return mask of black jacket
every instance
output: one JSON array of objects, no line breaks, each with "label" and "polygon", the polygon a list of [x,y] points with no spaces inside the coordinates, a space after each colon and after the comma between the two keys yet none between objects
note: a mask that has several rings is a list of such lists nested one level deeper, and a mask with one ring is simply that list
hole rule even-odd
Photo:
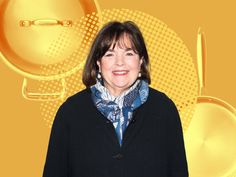
[{"label": "black jacket", "polygon": [[111,122],[104,117],[97,109],[92,101],[90,89],[86,89],[69,98],[59,109],[55,118],[51,132],[47,155],[43,175],[43,177],[188,177],[188,172],[182,130],[179,115],[174,103],[164,94],[151,88],[146,102],[137,109],[131,122],[125,132],[122,146],[120,147],[115,131]]}]

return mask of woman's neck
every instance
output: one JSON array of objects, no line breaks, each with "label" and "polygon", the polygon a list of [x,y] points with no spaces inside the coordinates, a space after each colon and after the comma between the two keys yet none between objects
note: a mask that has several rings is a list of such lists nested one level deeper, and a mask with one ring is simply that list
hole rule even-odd
[{"label": "woman's neck", "polygon": [[113,97],[117,97],[121,95],[123,94],[121,93],[124,93],[127,89],[128,91],[128,88],[124,89],[118,89],[120,88],[116,89],[110,88],[105,86],[107,89],[110,95],[115,96]]}]

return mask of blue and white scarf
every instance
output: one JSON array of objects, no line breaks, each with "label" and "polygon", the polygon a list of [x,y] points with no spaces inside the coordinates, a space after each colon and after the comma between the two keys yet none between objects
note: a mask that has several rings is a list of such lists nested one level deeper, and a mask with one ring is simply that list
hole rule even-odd
[{"label": "blue and white scarf", "polygon": [[122,144],[123,134],[128,125],[132,119],[133,111],[144,103],[146,102],[149,92],[149,87],[147,82],[143,80],[138,80],[126,91],[119,96],[116,97],[111,95],[107,89],[107,88],[102,85],[101,81],[97,80],[96,84],[90,87],[90,88],[92,92],[92,98],[94,103],[97,108],[108,120],[112,122],[116,132],[119,141],[120,147]]}]

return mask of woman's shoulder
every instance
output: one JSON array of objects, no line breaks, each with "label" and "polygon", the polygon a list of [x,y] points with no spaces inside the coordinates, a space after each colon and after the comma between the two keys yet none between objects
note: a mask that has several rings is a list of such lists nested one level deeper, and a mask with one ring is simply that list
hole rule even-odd
[{"label": "woman's shoulder", "polygon": [[73,101],[71,102],[81,100],[83,99],[86,99],[87,100],[91,93],[90,88],[86,88],[78,92],[73,95],[72,95],[67,98],[67,101]]},{"label": "woman's shoulder", "polygon": [[80,107],[84,107],[85,106],[91,102],[91,92],[89,88],[86,88],[76,93],[75,94],[68,97],[63,104],[64,105],[66,106],[64,107],[69,107],[71,108],[76,107],[76,108]]},{"label": "woman's shoulder", "polygon": [[151,87],[149,87],[149,96],[151,100],[152,98],[152,101],[166,101],[170,99],[166,94],[166,93],[163,92],[159,90],[155,89]]},{"label": "woman's shoulder", "polygon": [[159,90],[155,89],[151,87],[149,87],[149,98],[148,98],[150,105],[160,105],[162,108],[166,106],[174,106],[175,108],[175,105],[171,98],[165,93]]},{"label": "woman's shoulder", "polygon": [[[147,100],[145,105],[145,109],[149,111],[146,111],[153,114],[151,115],[158,115],[158,117],[160,117],[164,118],[168,115],[173,115],[169,117],[177,117],[175,116],[179,114],[178,113],[177,108],[174,102],[168,95],[163,92],[153,88],[149,87],[149,96]],[[169,120],[167,119],[162,119],[165,120]]]}]

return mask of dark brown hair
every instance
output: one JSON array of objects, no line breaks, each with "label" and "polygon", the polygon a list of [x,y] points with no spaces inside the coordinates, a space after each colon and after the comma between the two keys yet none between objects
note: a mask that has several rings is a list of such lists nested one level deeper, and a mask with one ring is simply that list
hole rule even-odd
[{"label": "dark brown hair", "polygon": [[124,42],[124,36],[127,36],[130,40],[132,49],[139,55],[140,59],[142,58],[143,61],[141,67],[141,78],[139,79],[143,79],[145,80],[150,84],[151,82],[149,70],[149,58],[144,40],[144,39],[141,32],[138,27],[135,23],[130,21],[120,22],[116,21],[112,21],[104,25],[100,31],[98,33],[92,45],[85,64],[83,72],[82,80],[85,86],[89,87],[95,84],[96,82],[96,78],[98,70],[97,61],[101,59],[111,46],[114,48],[116,44],[121,45],[126,45]]}]

